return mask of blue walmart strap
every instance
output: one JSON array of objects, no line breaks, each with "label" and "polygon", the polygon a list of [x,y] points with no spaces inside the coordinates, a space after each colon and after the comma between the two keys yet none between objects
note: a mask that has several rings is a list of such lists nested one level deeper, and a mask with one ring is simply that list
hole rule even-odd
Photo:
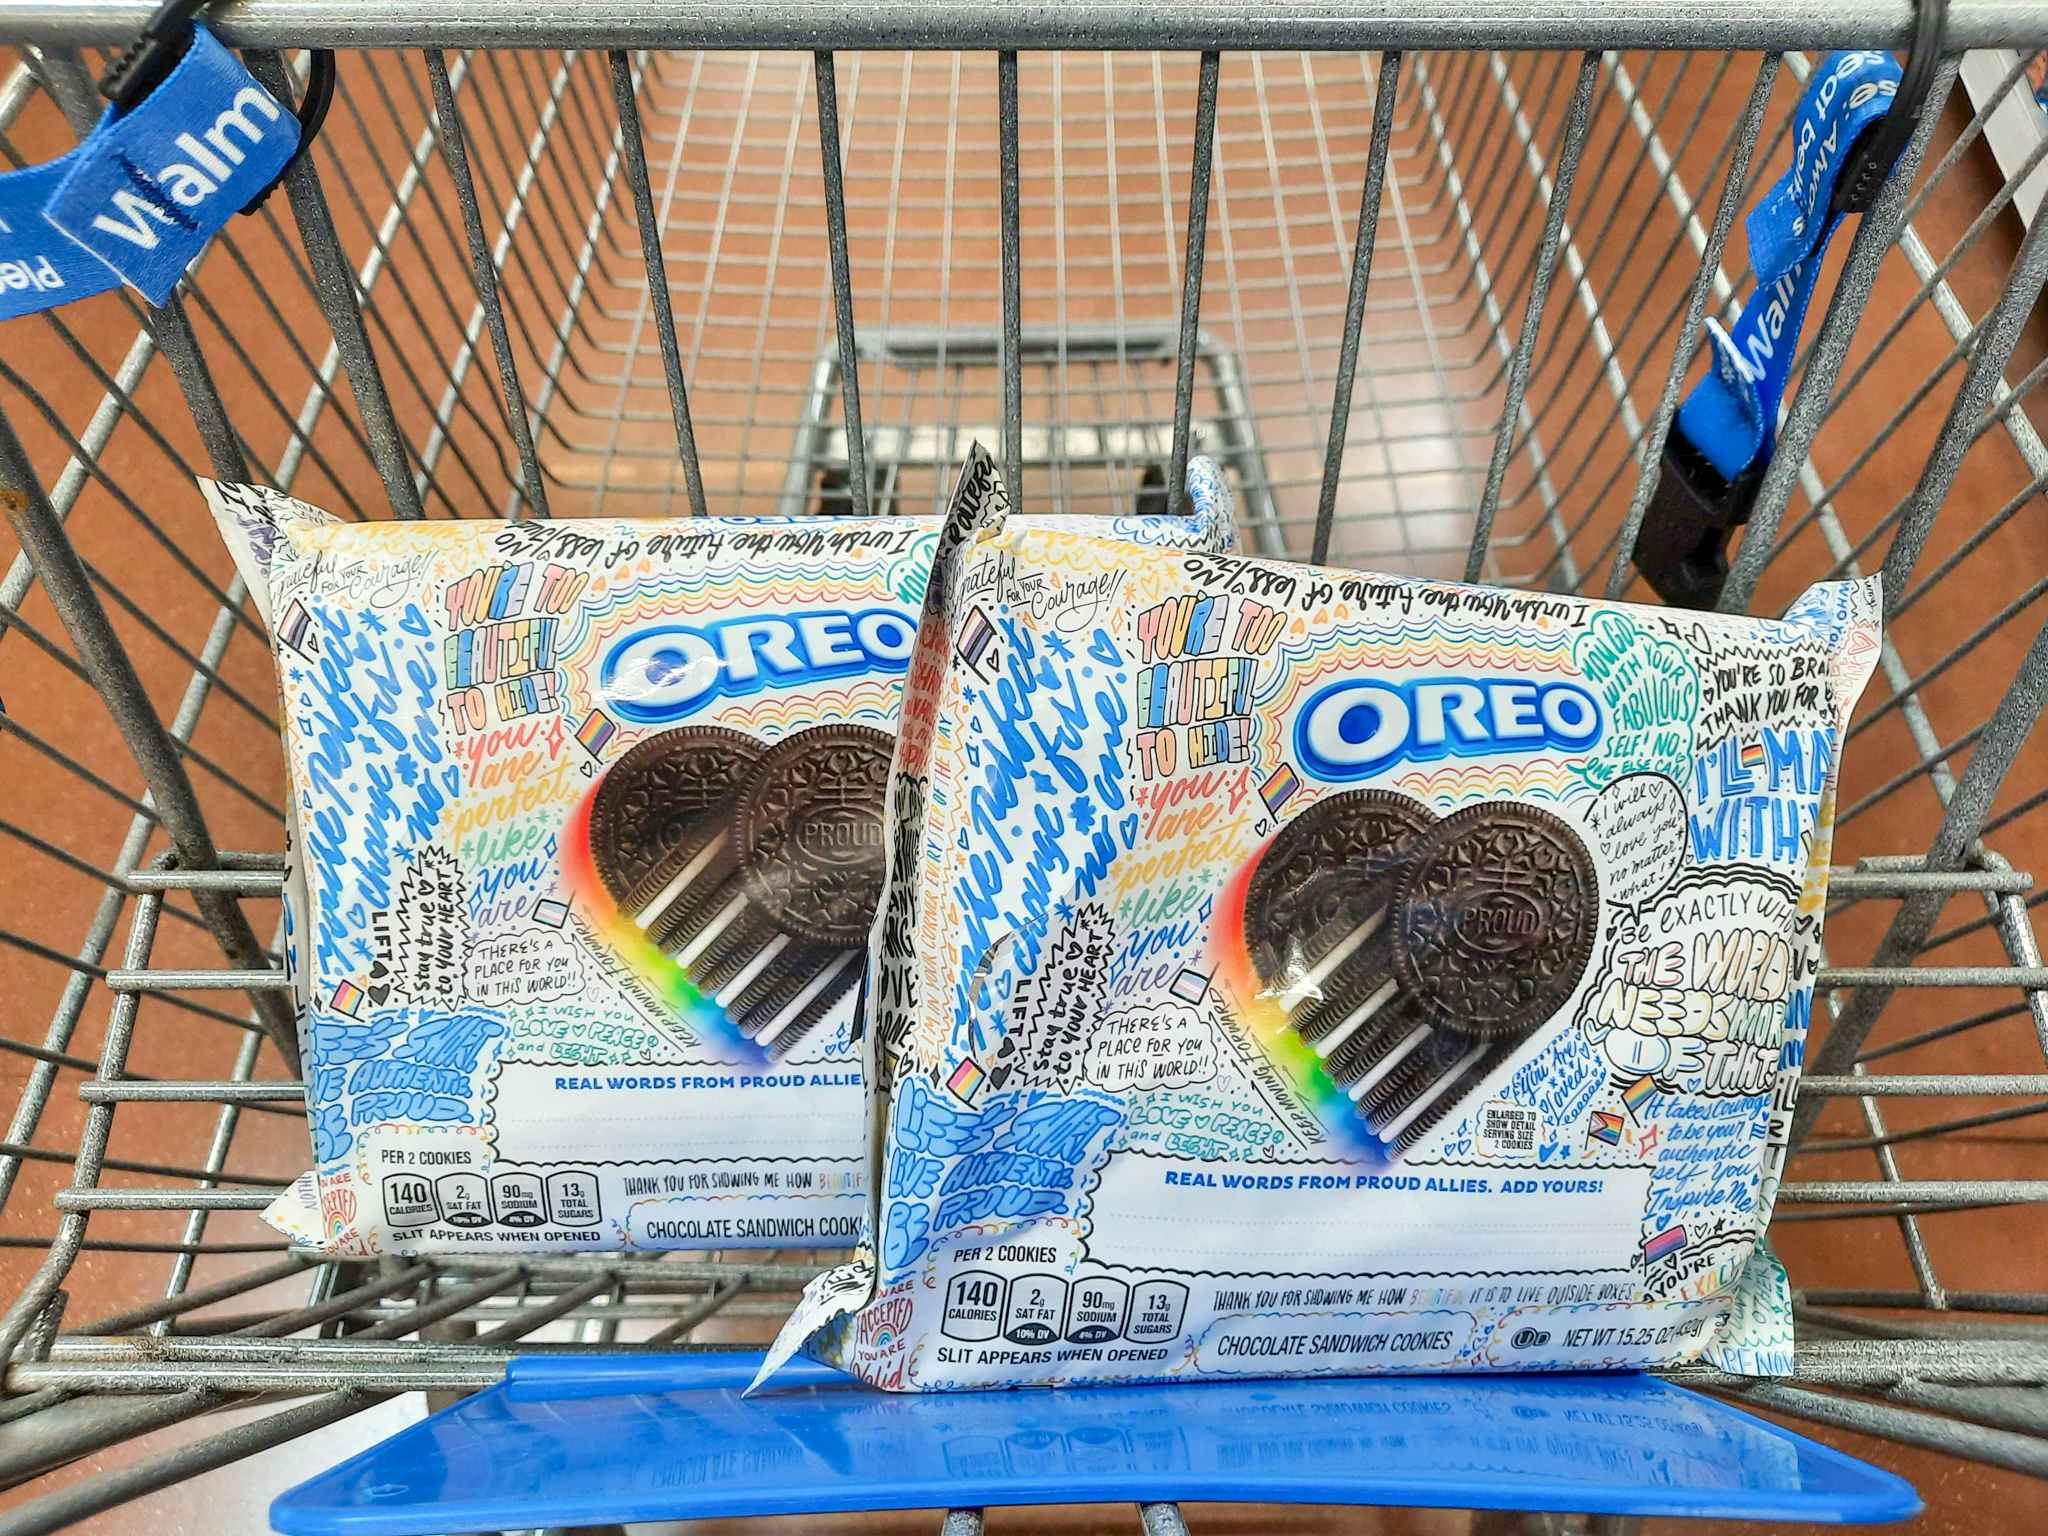
[{"label": "blue walmart strap", "polygon": [[308,127],[258,83],[238,58],[202,27],[192,24],[180,50],[160,58],[158,76],[138,92],[131,84],[75,150],[47,164],[0,176],[0,320],[34,312],[130,283],[154,304],[163,304],[189,264],[229,219],[267,194],[310,134],[315,91],[309,91]]},{"label": "blue walmart strap", "polygon": [[1747,221],[1752,263],[1760,285],[1730,332],[1711,325],[1711,367],[1678,411],[1665,441],[1631,557],[1638,573],[1667,604],[1698,609],[1718,607],[1725,589],[1731,531],[1748,522],[1773,455],[1779,406],[1829,242],[1847,215],[1871,208],[1928,107],[1945,46],[1948,0],[1915,0],[1915,32],[1903,72],[1888,53],[1832,53],[1812,73],[1792,122],[1792,166],[1761,200]]},{"label": "blue walmart strap", "polygon": [[0,176],[0,320],[32,313],[107,291],[120,283],[119,276],[83,246],[69,239],[46,222],[42,212],[69,167],[70,155],[49,163]]},{"label": "blue walmart strap", "polygon": [[1889,53],[1860,51],[1830,54],[1810,77],[1792,126],[1793,164],[1750,213],[1746,224],[1752,265],[1760,285],[1730,332],[1711,322],[1713,365],[1681,407],[1674,429],[1726,480],[1733,481],[1752,466],[1768,461],[1774,441],[1777,415],[1805,317],[1830,240],[1847,214],[1835,194],[1860,138],[1887,114],[1903,73]]}]

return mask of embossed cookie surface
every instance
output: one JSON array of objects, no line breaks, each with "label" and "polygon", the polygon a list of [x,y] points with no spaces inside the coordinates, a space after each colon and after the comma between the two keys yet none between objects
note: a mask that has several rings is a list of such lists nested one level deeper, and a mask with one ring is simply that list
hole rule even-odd
[{"label": "embossed cookie surface", "polygon": [[713,812],[726,805],[745,772],[762,755],[760,743],[738,731],[714,726],[686,726],[659,733],[636,744],[607,770],[593,800],[590,827],[593,860],[601,879],[614,898],[624,903],[661,868],[700,843],[714,828],[707,826]]},{"label": "embossed cookie surface", "polygon": [[746,893],[779,929],[795,938],[846,948],[865,947],[879,901],[886,868],[883,819],[893,742],[886,733],[863,725],[824,726],[797,733],[770,749],[750,773],[737,809]]},{"label": "embossed cookie surface", "polygon": [[1478,1038],[1501,1039],[1527,1033],[1564,1005],[1590,962],[1599,925],[1599,886],[1593,858],[1576,832],[1561,818],[1535,807],[1493,801],[1455,812],[1421,840],[1396,885],[1392,928],[1394,969],[1404,998],[1428,1021]]},{"label": "embossed cookie surface", "polygon": [[1288,972],[1313,966],[1356,929],[1376,919],[1391,899],[1393,883],[1416,841],[1437,819],[1424,804],[1408,796],[1382,789],[1360,789],[1327,797],[1287,824],[1262,855],[1247,889],[1245,923],[1254,962],[1266,982],[1286,981]]}]

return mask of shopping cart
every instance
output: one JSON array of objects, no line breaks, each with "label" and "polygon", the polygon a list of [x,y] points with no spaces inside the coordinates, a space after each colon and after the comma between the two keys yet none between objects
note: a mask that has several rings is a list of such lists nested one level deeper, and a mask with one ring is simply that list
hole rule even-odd
[{"label": "shopping cart", "polygon": [[[1910,0],[1671,0],[998,7],[952,1],[378,5],[248,0],[215,23],[279,92],[319,48],[340,49],[334,109],[280,195],[226,232],[161,311],[119,293],[0,328],[0,494],[21,541],[0,585],[5,1068],[15,1106],[0,1156],[7,1291],[0,1428],[1,1532],[50,1531],[291,1441],[398,1393],[457,1394],[499,1382],[516,1350],[645,1350],[764,1338],[816,1256],[318,1261],[290,1251],[254,1215],[308,1160],[278,958],[282,785],[269,650],[190,481],[263,479],[352,518],[932,509],[970,440],[988,441],[1027,506],[1110,513],[1170,506],[1190,447],[1218,456],[1236,483],[1243,539],[1258,552],[1600,595],[1647,596],[1631,560],[1659,454],[1703,334],[1751,292],[1738,218],[1787,160],[1787,121],[1817,49],[1909,46]],[[1830,260],[1778,441],[1720,601],[1768,612],[1826,573],[1885,572],[1889,639],[1847,751],[1819,1045],[1772,1237],[1798,1288],[1798,1371],[1786,1382],[1671,1373],[1883,1453],[1942,1506],[2037,1510],[2048,1464],[2047,977],[2031,922],[2048,831],[2043,745],[2028,739],[2048,689],[2044,418],[2047,134],[2028,74],[2048,5],[1951,0],[1928,105],[1885,188]],[[91,82],[150,5],[5,0],[0,51],[0,155],[46,160],[97,113]]]}]

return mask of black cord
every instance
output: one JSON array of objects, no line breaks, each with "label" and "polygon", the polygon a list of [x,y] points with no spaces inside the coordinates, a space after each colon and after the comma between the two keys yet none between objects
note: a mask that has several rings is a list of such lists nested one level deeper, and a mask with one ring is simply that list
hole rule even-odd
[{"label": "black cord", "polygon": [[1917,0],[1913,41],[1890,109],[1864,135],[1838,181],[1832,205],[1836,212],[1861,214],[1870,207],[1890,175],[1927,106],[1946,33],[1948,0]]},{"label": "black cord", "polygon": [[292,156],[278,172],[240,211],[244,216],[256,213],[289,172],[309,151],[326,118],[332,103],[337,79],[336,59],[332,50],[320,49],[312,52],[306,89],[297,112],[301,124],[299,142]]}]

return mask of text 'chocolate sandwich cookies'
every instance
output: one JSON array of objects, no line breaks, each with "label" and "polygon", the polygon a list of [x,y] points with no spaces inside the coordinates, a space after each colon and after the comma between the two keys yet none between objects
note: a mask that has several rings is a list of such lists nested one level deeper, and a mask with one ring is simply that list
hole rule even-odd
[{"label": "text 'chocolate sandwich cookies'", "polygon": [[872,1250],[815,1283],[770,1359],[802,1343],[873,1384],[900,1389],[1305,1373],[1656,1367],[1705,1357],[1739,1372],[1789,1368],[1790,1304],[1781,1269],[1756,1253],[1783,1162],[1819,960],[1840,743],[1879,648],[1875,583],[1814,586],[1779,620],[1689,613],[1193,553],[1139,552],[1007,522],[940,556],[911,668],[891,784],[889,864],[865,987]]},{"label": "text 'chocolate sandwich cookies'", "polygon": [[[208,486],[216,517],[274,637],[291,793],[286,903],[316,1167],[266,1213],[294,1239],[340,1255],[847,1246],[857,1237],[866,1165],[853,1004],[886,870],[881,813],[910,658],[942,518],[481,521],[350,525],[263,487]],[[1104,536],[1224,546],[1229,503],[1213,463],[1189,465],[1187,516],[1070,519]],[[976,449],[961,487],[994,480],[988,456]]]}]

